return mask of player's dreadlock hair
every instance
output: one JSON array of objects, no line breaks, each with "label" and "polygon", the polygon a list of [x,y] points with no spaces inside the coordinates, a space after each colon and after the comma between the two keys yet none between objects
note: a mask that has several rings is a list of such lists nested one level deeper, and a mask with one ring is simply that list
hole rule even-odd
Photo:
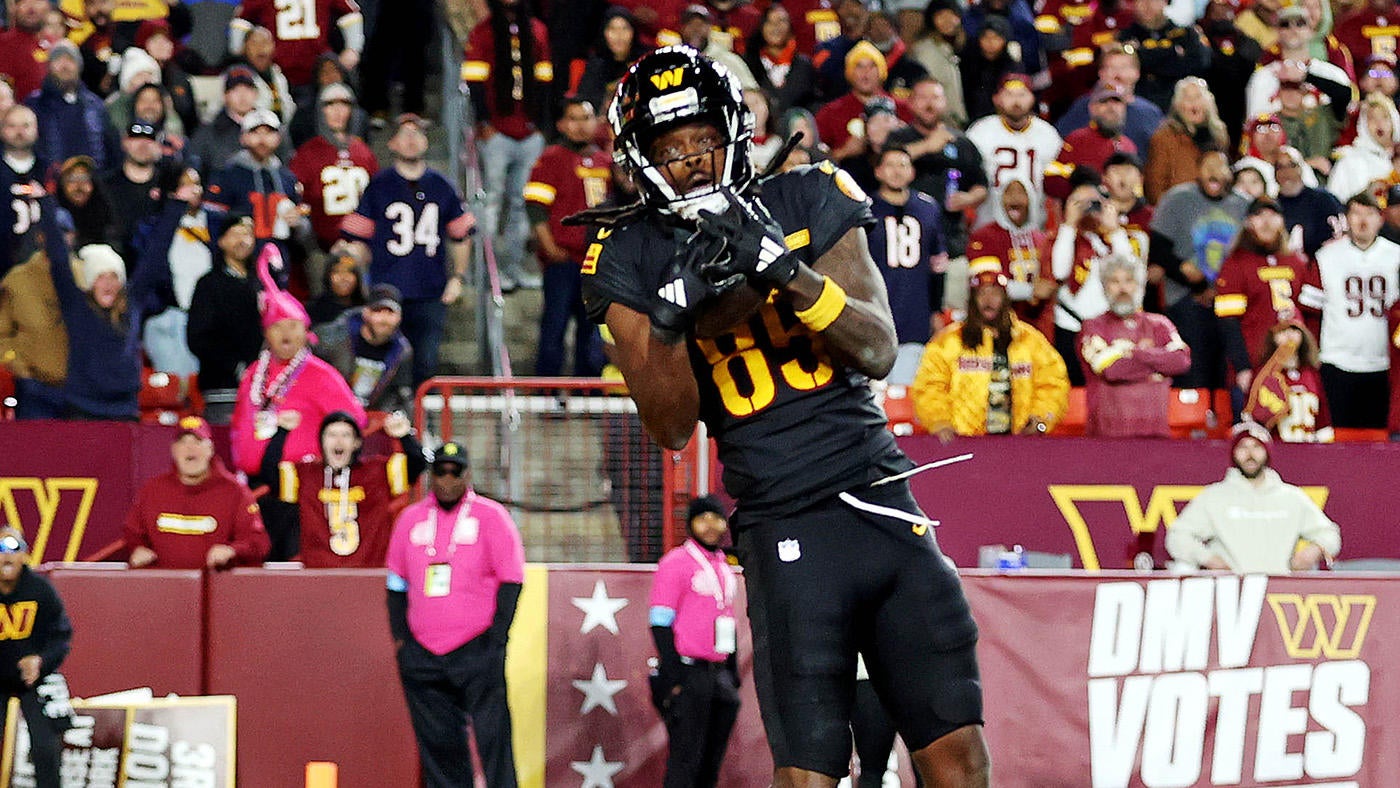
[{"label": "player's dreadlock hair", "polygon": [[994,332],[993,343],[993,352],[1004,354],[1008,352],[1012,337],[1012,312],[1009,299],[1003,300],[1002,309],[993,321],[989,322],[984,320],[977,305],[977,292],[980,286],[975,283],[970,292],[967,307],[967,315],[960,330],[960,337],[964,348],[971,350],[980,346],[983,340],[983,328],[992,328]]}]

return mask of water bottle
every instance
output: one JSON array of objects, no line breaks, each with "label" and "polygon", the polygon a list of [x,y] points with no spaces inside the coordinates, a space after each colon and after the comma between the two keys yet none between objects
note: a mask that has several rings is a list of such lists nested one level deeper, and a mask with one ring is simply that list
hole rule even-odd
[{"label": "water bottle", "polygon": [[997,567],[999,571],[1018,571],[1026,568],[1026,561],[1022,545],[1016,544],[1009,550],[1005,550],[1000,553],[997,563]]},{"label": "water bottle", "polygon": [[950,168],[947,173],[947,189],[945,194],[944,209],[948,210],[947,206],[953,195],[959,191],[961,173],[959,169],[955,168]]}]

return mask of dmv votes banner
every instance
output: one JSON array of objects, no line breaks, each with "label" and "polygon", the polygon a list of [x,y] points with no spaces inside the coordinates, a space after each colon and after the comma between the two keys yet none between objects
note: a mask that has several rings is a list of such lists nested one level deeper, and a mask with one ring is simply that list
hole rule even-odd
[{"label": "dmv votes banner", "polygon": [[[138,788],[179,788],[189,786],[233,788],[235,784],[235,734],[236,700],[230,696],[166,699],[123,705],[88,704],[74,700],[75,726],[63,734],[62,785],[74,788]],[[27,788],[35,785],[33,767],[28,758],[28,736],[16,700],[11,698],[7,720],[3,758],[0,762],[0,784],[9,788]]]},{"label": "dmv votes banner", "polygon": [[1180,788],[1212,786],[1291,788],[1382,788],[1396,785],[1400,767],[1400,728],[1392,720],[1400,699],[1400,683],[1393,668],[1400,649],[1400,579],[1341,574],[1289,577],[1215,575],[1183,577],[1128,573],[1072,577],[1029,574],[1018,576],[973,572],[964,582],[981,631],[979,653],[986,700],[986,731],[993,756],[996,785],[1008,788]]}]

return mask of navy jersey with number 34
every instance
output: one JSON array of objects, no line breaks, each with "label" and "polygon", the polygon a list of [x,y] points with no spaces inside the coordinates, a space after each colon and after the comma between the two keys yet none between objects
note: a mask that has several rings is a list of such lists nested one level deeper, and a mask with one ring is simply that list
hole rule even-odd
[{"label": "navy jersey with number 34", "polygon": [[[885,428],[886,418],[874,401],[865,377],[830,358],[821,338],[797,319],[787,298],[771,298],[747,319],[714,339],[687,338],[690,360],[699,388],[702,419],[718,442],[726,490],[747,510],[793,511],[824,497],[910,466]],[[850,230],[872,223],[869,200],[849,175],[830,164],[800,167],[764,181],[760,199],[781,226],[789,249],[811,266]],[[584,259],[584,302],[591,318],[602,323],[613,302],[647,315],[664,270],[689,232],[652,221],[640,221],[596,233]]]},{"label": "navy jersey with number 34", "polygon": [[347,215],[341,226],[342,235],[368,243],[373,257],[369,269],[369,284],[386,283],[396,286],[406,300],[439,298],[447,283],[447,242],[465,239],[474,224],[474,218],[464,210],[460,196],[444,177],[429,168],[418,181],[410,181],[391,167],[373,176],[365,190],[355,211]]}]

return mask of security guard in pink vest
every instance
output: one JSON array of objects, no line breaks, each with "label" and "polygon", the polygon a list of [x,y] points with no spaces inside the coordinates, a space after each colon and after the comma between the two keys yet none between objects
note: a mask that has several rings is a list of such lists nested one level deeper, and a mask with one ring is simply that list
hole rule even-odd
[{"label": "security guard in pink vest", "polygon": [[733,605],[738,579],[719,546],[727,530],[727,519],[717,499],[707,496],[691,501],[686,521],[690,537],[683,545],[668,552],[659,562],[650,599],[650,625],[659,655],[658,673],[653,682],[653,699],[664,719],[670,739],[664,788],[710,788],[716,785],[727,742],[738,713],[737,633]]},{"label": "security guard in pink vest", "polygon": [[429,788],[471,788],[474,783],[465,727],[470,716],[487,783],[494,788],[516,788],[517,779],[512,752],[511,720],[506,698],[505,659],[507,639],[522,587],[524,567],[523,546],[519,532],[505,507],[472,491],[466,450],[457,443],[446,443],[434,453],[430,495],[404,509],[395,522],[386,559],[390,629],[396,642],[399,671],[417,740],[425,786]]}]

